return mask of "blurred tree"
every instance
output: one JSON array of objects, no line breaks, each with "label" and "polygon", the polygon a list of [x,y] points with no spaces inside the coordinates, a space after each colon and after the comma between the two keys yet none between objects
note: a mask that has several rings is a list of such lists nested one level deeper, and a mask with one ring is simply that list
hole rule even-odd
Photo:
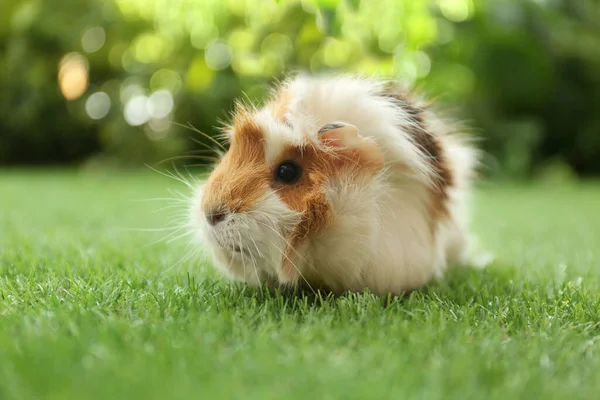
[{"label": "blurred tree", "polygon": [[210,0],[179,2],[163,0],[4,0],[0,5],[0,163],[64,163],[92,161],[122,165],[152,162],[210,146],[210,141],[178,124],[189,124],[211,135],[219,119],[226,119],[233,99],[243,93],[254,101],[263,98],[270,83],[292,70],[349,71],[394,77],[421,88],[460,110],[459,116],[470,121],[489,156],[490,172],[525,178],[540,169],[566,165],[581,174],[600,173],[600,115],[594,111],[600,107],[600,54],[596,50],[600,41],[600,5],[593,0],[428,0],[424,1],[402,0]]},{"label": "blurred tree", "polygon": [[569,165],[580,174],[596,174],[600,172],[600,118],[596,111],[600,106],[600,55],[595,49],[600,43],[600,4],[591,0],[534,2],[516,0],[496,1],[478,2],[471,19],[452,26],[453,38],[444,45],[431,49],[431,58],[442,61],[434,63],[429,79],[434,91],[439,91],[445,80],[449,81],[464,74],[467,81],[446,89],[455,104],[465,104],[465,114],[474,120],[485,140],[483,148],[498,158],[499,164],[508,176],[527,176],[537,168],[552,165]]}]

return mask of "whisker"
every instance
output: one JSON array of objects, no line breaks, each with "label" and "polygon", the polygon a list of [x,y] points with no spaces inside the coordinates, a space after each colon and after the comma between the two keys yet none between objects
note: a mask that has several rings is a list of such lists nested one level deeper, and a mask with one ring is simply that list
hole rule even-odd
[{"label": "whisker", "polygon": [[168,172],[164,173],[158,170],[147,164],[145,164],[146,166],[155,172],[165,177],[173,179],[185,185],[189,188],[193,190],[194,188],[190,183]]},{"label": "whisker", "polygon": [[178,240],[186,236],[188,236],[195,233],[191,230],[177,236],[173,237],[170,239],[166,241],[166,243],[170,243],[174,241]]},{"label": "whisker", "polygon": [[[272,231],[281,239],[285,242],[287,243],[287,239],[279,232],[276,229],[269,225],[261,221],[256,221],[263,226],[268,228]],[[305,258],[292,247],[291,246],[292,251],[299,257],[303,260],[305,260]]]},{"label": "whisker", "polygon": [[171,231],[175,229],[180,229],[176,227],[164,227],[162,228],[119,228],[120,230],[136,232],[158,232]]},{"label": "whisker", "polygon": [[246,266],[244,253],[242,243],[241,233],[239,231],[235,232],[237,233],[239,241],[238,240],[239,245],[240,255],[242,262],[243,269],[244,279],[246,279]]},{"label": "whisker", "polygon": [[146,248],[154,245],[158,243],[167,241],[168,240],[174,236],[178,234],[178,232],[182,230],[187,228],[187,226],[180,226],[174,230],[169,234],[165,237],[156,240],[144,245],[142,248]]},{"label": "whisker", "polygon": [[204,146],[206,149],[203,150],[211,151],[212,153],[219,154],[217,149],[216,149],[201,141],[192,137],[189,137],[190,140],[197,144]]},{"label": "whisker", "polygon": [[[244,276],[245,274],[246,267],[245,258],[245,254],[241,233],[238,231],[240,249],[242,261],[244,269]],[[252,265],[254,266],[254,271],[259,285],[262,289],[262,283],[260,279],[256,265]]]},{"label": "whisker", "polygon": [[189,122],[185,125],[177,123],[178,122],[173,122],[173,123],[182,127],[187,128],[193,131],[198,133],[206,138],[218,146],[224,151],[226,151],[225,147],[219,142],[215,139],[209,135],[203,132],[196,128]]},{"label": "whisker", "polygon": [[171,161],[186,159],[197,159],[210,161],[215,162],[219,161],[219,159],[215,157],[210,156],[198,155],[181,155],[179,156],[174,156],[157,162],[157,165],[165,163]]},{"label": "whisker", "polygon": [[137,202],[141,202],[160,201],[174,201],[181,202],[186,199],[176,198],[149,198],[145,199],[131,199],[128,201]]},{"label": "whisker", "polygon": [[252,236],[250,236],[251,241],[252,241],[257,252],[260,257],[264,259],[264,257],[262,253],[260,251],[256,243],[256,242]]},{"label": "whisker", "polygon": [[315,291],[299,269],[295,264],[285,253],[285,252],[273,243],[270,244],[277,249],[283,257],[285,257],[299,274],[304,281],[313,293],[313,294],[317,295],[316,291]]},{"label": "whisker", "polygon": [[210,152],[214,153],[214,149],[210,148],[212,149],[199,149],[187,151],[185,154],[192,155],[196,153],[205,153]]},{"label": "whisker", "polygon": [[[205,164],[187,164],[186,167],[202,167],[206,168],[208,166]],[[200,174],[200,176],[208,177],[209,175],[209,173],[202,173],[204,174]]]},{"label": "whisker", "polygon": [[199,250],[198,248],[194,248],[192,243],[188,244],[184,250],[184,256],[181,257],[179,261],[174,264],[166,269],[162,272],[163,275],[171,271],[179,266],[183,263],[193,258],[198,254]]},{"label": "whisker", "polygon": [[[182,207],[180,204],[170,204],[172,205],[165,206],[153,211],[152,213],[154,214],[167,210],[176,208],[179,209]],[[187,212],[184,214],[182,214],[187,216]]]},{"label": "whisker", "polygon": [[[296,270],[312,292],[316,295],[316,292],[302,273],[292,260],[285,254],[285,252],[273,243],[271,241],[270,245],[271,245],[278,250],[281,256],[285,257]],[[287,244],[287,239],[280,233],[275,229],[269,225],[261,221],[256,221],[260,224],[270,229],[280,238]],[[304,260],[304,257],[297,252],[297,250],[292,247],[290,247],[293,252],[300,257],[300,259]],[[270,218],[266,213],[264,215]],[[256,212],[260,214],[257,210]]]},{"label": "whisker", "polygon": [[177,175],[181,180],[181,181],[186,182],[191,185],[193,183],[195,183],[195,179],[188,173],[189,177],[190,180],[188,181],[180,172],[177,168],[176,165],[172,164],[174,170]]},{"label": "whisker", "polygon": [[[264,259],[264,257],[262,253],[259,249],[254,239],[250,234],[249,237],[253,244],[255,249],[258,254],[258,256]],[[253,266],[258,277],[258,273],[257,270],[258,270],[256,258],[252,252],[249,252]],[[248,229],[250,228],[248,224],[244,222],[243,225]],[[262,289],[262,284],[259,278],[259,285]]]},{"label": "whisker", "polygon": [[171,188],[168,188],[167,191],[172,195],[177,197],[181,200],[185,201],[189,201],[188,202],[193,200],[193,196],[189,196],[182,193],[181,192]]},{"label": "whisker", "polygon": [[[256,260],[253,254],[250,251],[250,256],[253,267],[258,278],[258,270]],[[262,290],[262,283],[259,278],[259,286]]]}]

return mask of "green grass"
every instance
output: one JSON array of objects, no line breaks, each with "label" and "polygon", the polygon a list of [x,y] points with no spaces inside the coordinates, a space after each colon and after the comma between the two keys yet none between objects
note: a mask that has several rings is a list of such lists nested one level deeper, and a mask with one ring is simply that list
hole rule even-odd
[{"label": "green grass", "polygon": [[147,245],[165,233],[144,233],[123,229],[161,227],[167,223],[169,211],[152,213],[167,204],[132,200],[169,196],[167,189],[181,186],[154,173],[110,175],[5,171],[0,173],[0,399],[40,399],[319,398],[417,398],[421,399],[596,398],[600,390],[600,185],[591,183],[569,186],[485,187],[477,193],[473,221],[482,245],[497,256],[486,270],[462,269],[451,272],[446,280],[400,300],[385,301],[367,294],[320,299],[264,293],[223,281],[200,259],[172,268],[185,254],[182,242]]}]

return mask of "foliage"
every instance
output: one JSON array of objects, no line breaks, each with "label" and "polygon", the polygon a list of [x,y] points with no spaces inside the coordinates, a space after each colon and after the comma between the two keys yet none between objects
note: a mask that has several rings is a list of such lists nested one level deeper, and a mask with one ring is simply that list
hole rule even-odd
[{"label": "foliage", "polygon": [[254,101],[264,97],[268,84],[292,70],[304,69],[316,72],[349,71],[395,77],[423,89],[443,102],[460,110],[459,116],[470,121],[489,156],[490,172],[525,177],[541,167],[568,165],[581,174],[600,173],[600,164],[595,159],[600,150],[600,85],[600,57],[596,50],[600,41],[600,7],[592,0],[501,0],[389,0],[379,1],[357,0],[216,0],[188,1],[146,0],[5,0],[0,7],[0,163],[82,162],[87,160],[128,164],[157,161],[200,148],[193,140],[208,142],[177,124],[190,124],[212,135],[219,119],[227,118],[233,99],[243,92]]},{"label": "foliage", "polygon": [[[312,296],[272,294],[222,281],[197,257],[176,265],[185,255],[179,242],[154,241],[169,232],[138,232],[130,229],[162,227],[171,211],[164,209],[169,181],[156,174],[0,173],[0,364],[0,396],[3,400],[53,398],[67,399],[348,398],[506,399],[511,398],[594,399],[600,389],[600,295],[599,249],[600,213],[595,212],[600,201],[600,185],[569,186],[491,187],[478,193],[475,229],[485,247],[496,255],[496,261],[485,270],[458,269],[445,280],[401,299],[385,300],[366,294],[317,299]],[[134,201],[158,197],[156,201]]]}]

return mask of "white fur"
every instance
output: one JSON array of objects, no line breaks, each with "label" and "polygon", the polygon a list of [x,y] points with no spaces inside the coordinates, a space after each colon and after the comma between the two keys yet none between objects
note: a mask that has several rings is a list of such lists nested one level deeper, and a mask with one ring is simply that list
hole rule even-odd
[{"label": "white fur", "polygon": [[[265,110],[258,111],[257,120],[263,130],[267,161],[271,164],[286,145],[316,141],[319,128],[333,121],[343,121],[356,126],[361,135],[375,140],[384,153],[386,169],[374,178],[357,180],[343,177],[328,183],[326,191],[334,216],[334,223],[327,231],[312,235],[297,250],[293,257],[294,266],[304,276],[314,277],[336,291],[369,289],[376,293],[397,293],[422,286],[436,277],[441,277],[449,263],[464,263],[468,244],[466,213],[470,178],[475,162],[475,152],[467,143],[448,133],[445,125],[439,120],[426,121],[432,132],[441,138],[443,150],[453,174],[453,185],[449,190],[450,217],[436,222],[432,234],[430,216],[426,208],[434,175],[428,160],[402,128],[410,125],[409,115],[390,100],[378,95],[382,83],[365,79],[342,77],[330,79],[322,78],[297,77],[288,84],[293,97],[287,113],[288,126],[279,122]],[[254,211],[229,216],[227,221],[211,229],[200,213],[192,216],[215,254],[216,263],[230,274],[249,282],[276,281],[281,267],[286,234],[297,221],[298,215],[289,210],[274,192],[268,192]],[[216,239],[249,249],[245,255],[227,253],[217,246]],[[200,190],[195,207],[199,210]]]},{"label": "white fur", "polygon": [[[208,223],[200,205],[205,185],[201,185],[197,190],[190,208],[190,216],[196,229],[198,239],[210,253],[216,266],[229,278],[244,281],[255,284],[260,284],[267,280],[274,280],[281,264],[281,255],[285,245],[285,234],[298,219],[298,214],[287,207],[273,191],[267,192],[254,210],[248,212],[229,214],[224,221],[212,228]],[[242,249],[243,253],[227,251],[222,248],[230,248],[235,246]]]}]

